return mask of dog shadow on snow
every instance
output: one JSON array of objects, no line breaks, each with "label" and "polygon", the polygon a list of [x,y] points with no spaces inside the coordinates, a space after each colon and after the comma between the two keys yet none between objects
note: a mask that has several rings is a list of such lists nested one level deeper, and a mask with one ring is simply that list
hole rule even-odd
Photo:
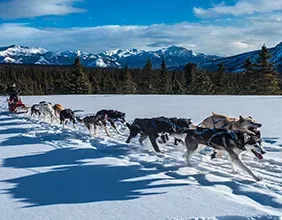
[{"label": "dog shadow on snow", "polygon": [[104,154],[100,154],[91,149],[84,149],[62,148],[57,149],[41,154],[10,158],[7,159],[3,162],[5,167],[25,168],[64,165],[58,168],[54,168],[47,172],[35,173],[31,175],[8,180],[4,181],[16,185],[12,188],[8,189],[3,193],[9,193],[16,199],[29,203],[26,207],[41,206],[57,204],[83,203],[92,202],[129,200],[139,198],[145,196],[165,193],[166,187],[173,187],[187,185],[170,181],[170,183],[162,183],[161,181],[172,178],[161,178],[153,177],[149,178],[146,176],[158,174],[158,171],[154,169],[144,169],[139,165],[125,165],[84,164],[83,160],[88,159],[97,159],[105,156]]},{"label": "dog shadow on snow", "polygon": [[[8,167],[18,169],[27,169],[34,172],[33,174],[17,178],[10,179],[2,181],[13,184],[12,188],[2,190],[2,193],[10,194],[14,198],[27,203],[26,207],[41,206],[59,204],[70,204],[109,201],[131,200],[146,196],[166,193],[168,187],[174,187],[188,185],[185,183],[176,183],[169,177],[160,177],[150,175],[157,175],[160,171],[148,166],[138,165],[127,164],[125,165],[95,164],[95,159],[110,157],[114,159],[126,157],[131,149],[130,145],[124,144],[109,138],[105,139],[99,138],[92,139],[87,135],[80,132],[67,129],[60,129],[57,133],[53,130],[36,131],[39,128],[29,128],[26,130],[18,130],[18,132],[0,143],[3,146],[18,146],[23,147],[26,145],[46,144],[54,146],[53,150],[42,153],[35,153],[28,155],[3,159],[3,167]],[[94,148],[78,148],[81,143],[87,143]],[[39,167],[48,167],[48,171],[36,171]],[[6,129],[6,133],[10,133],[13,131]],[[78,140],[81,142],[73,142],[73,140]]]}]

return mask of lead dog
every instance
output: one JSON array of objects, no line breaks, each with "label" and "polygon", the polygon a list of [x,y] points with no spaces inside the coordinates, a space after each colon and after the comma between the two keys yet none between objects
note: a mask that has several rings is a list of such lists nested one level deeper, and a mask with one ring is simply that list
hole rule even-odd
[{"label": "lead dog", "polygon": [[[238,131],[245,132],[249,134],[256,135],[260,138],[260,132],[257,130],[263,125],[261,124],[256,122],[251,116],[246,117],[239,116],[239,118],[230,117],[222,114],[218,114],[213,112],[212,115],[205,119],[200,123],[200,127],[206,128],[210,128],[225,129],[231,131]],[[212,159],[216,157],[217,151],[214,151],[212,155],[211,156]]]},{"label": "lead dog", "polygon": [[143,146],[143,142],[148,136],[156,153],[157,152],[161,152],[156,142],[156,139],[161,135],[165,133],[169,133],[169,134],[176,131],[175,125],[161,118],[154,118],[150,119],[144,118],[146,119],[135,119],[132,125],[127,124],[128,128],[130,129],[130,133],[128,138],[125,143],[130,143],[130,140],[140,134],[141,136],[139,139],[139,143]]},{"label": "lead dog", "polygon": [[186,159],[187,165],[191,165],[190,160],[193,153],[200,149],[199,144],[208,146],[213,148],[217,150],[223,150],[228,153],[232,168],[232,172],[236,172],[235,165],[239,166],[242,170],[246,172],[250,175],[257,181],[262,179],[258,176],[257,176],[245,165],[241,159],[241,154],[247,151],[251,152],[259,159],[263,159],[262,153],[263,155],[265,152],[260,144],[262,140],[255,135],[245,133],[238,131],[228,131],[224,129],[214,129],[198,128],[194,130],[189,129],[181,133],[186,133],[185,142],[186,147],[187,151],[185,155],[186,155]]}]

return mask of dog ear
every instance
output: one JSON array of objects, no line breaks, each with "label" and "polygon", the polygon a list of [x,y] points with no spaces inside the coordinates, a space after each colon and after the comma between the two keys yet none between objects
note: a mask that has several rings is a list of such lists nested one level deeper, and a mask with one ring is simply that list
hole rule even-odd
[{"label": "dog ear", "polygon": [[244,119],[240,114],[239,118],[240,122],[244,121]]}]

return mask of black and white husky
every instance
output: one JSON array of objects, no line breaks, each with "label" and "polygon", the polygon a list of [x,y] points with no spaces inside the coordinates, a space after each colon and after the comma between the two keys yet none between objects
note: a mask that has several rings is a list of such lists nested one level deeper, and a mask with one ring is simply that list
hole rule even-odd
[{"label": "black and white husky", "polygon": [[198,128],[194,130],[190,129],[179,132],[175,135],[179,137],[185,135],[184,141],[187,150],[185,155],[187,164],[188,166],[191,165],[190,160],[193,154],[201,149],[201,145],[209,146],[217,150],[224,151],[228,153],[233,173],[237,172],[234,165],[236,165],[253,177],[256,181],[260,181],[262,179],[256,175],[245,165],[241,159],[241,154],[248,151],[253,153],[258,159],[263,159],[262,153],[263,155],[265,152],[261,145],[261,139],[257,136],[238,131],[227,131],[224,129],[217,129]]}]

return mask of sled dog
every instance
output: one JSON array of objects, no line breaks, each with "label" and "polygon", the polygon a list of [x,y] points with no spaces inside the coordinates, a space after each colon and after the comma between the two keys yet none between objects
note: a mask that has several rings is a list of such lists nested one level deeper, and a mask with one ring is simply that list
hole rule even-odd
[{"label": "sled dog", "polygon": [[107,122],[96,116],[92,115],[93,116],[87,116],[82,119],[81,119],[77,117],[76,118],[78,122],[84,124],[88,130],[90,134],[91,136],[92,134],[91,129],[93,126],[94,130],[94,135],[98,134],[97,133],[97,127],[103,127],[107,135],[110,136],[106,127]]},{"label": "sled dog", "polygon": [[244,132],[238,131],[228,131],[224,129],[214,129],[202,128],[198,128],[193,130],[190,129],[183,132],[186,133],[185,141],[185,145],[187,150],[185,155],[186,159],[187,165],[191,165],[190,161],[191,157],[194,153],[200,149],[199,145],[205,145],[213,148],[217,150],[222,150],[228,153],[232,168],[232,172],[236,172],[236,167],[233,165],[236,165],[253,177],[257,181],[261,180],[261,178],[253,173],[243,162],[241,159],[241,154],[247,151],[251,152],[259,159],[263,159],[263,155],[265,152],[262,147],[260,138],[255,135]]},{"label": "sled dog", "polygon": [[55,114],[56,117],[59,117],[60,116],[60,112],[64,109],[62,105],[60,104],[55,104],[53,107]]},{"label": "sled dog", "polygon": [[39,103],[39,110],[40,114],[45,121],[47,116],[48,117],[49,116],[51,120],[51,124],[53,121],[53,119],[55,115],[54,110],[50,102],[43,101]]},{"label": "sled dog", "polygon": [[76,128],[76,125],[75,127],[76,122],[74,112],[70,109],[64,109],[60,111],[60,125],[61,123],[64,129],[64,125],[67,124],[68,120],[69,121],[73,123],[73,127]]},{"label": "sled dog", "polygon": [[[117,128],[116,123],[117,122],[121,122],[123,124],[127,125],[127,123],[125,119],[125,113],[115,110],[107,110],[103,109],[103,110],[98,111],[95,116],[101,120],[106,122],[106,125],[108,121],[109,122],[111,126],[116,132],[116,133],[120,134],[120,133]],[[108,130],[107,133],[108,135]],[[107,130],[107,127],[106,128]]]},{"label": "sled dog", "polygon": [[[204,119],[202,123],[200,123],[200,127],[207,128],[216,128],[229,130],[245,132],[249,134],[256,135],[260,138],[260,132],[258,129],[263,125],[261,124],[256,122],[251,116],[246,117],[239,116],[239,118],[230,117],[222,114],[218,114],[213,112],[212,115],[205,119]],[[216,157],[218,151],[214,151],[211,156],[212,159]],[[221,156],[221,154],[218,155]]]},{"label": "sled dog", "polygon": [[134,121],[131,125],[127,124],[128,128],[130,129],[130,133],[128,138],[125,143],[130,143],[130,140],[139,134],[142,136],[139,138],[139,142],[142,146],[144,141],[148,136],[156,153],[157,152],[161,152],[156,142],[156,140],[159,136],[164,134],[167,133],[169,134],[176,131],[176,129],[175,125],[169,122],[169,121],[162,118],[155,118],[147,119],[149,118],[140,119],[138,118],[134,120]]},{"label": "sled dog", "polygon": [[39,117],[40,117],[40,113],[41,114],[39,110],[39,104],[34,104],[33,106],[32,104],[31,111],[31,116],[35,115]]}]

